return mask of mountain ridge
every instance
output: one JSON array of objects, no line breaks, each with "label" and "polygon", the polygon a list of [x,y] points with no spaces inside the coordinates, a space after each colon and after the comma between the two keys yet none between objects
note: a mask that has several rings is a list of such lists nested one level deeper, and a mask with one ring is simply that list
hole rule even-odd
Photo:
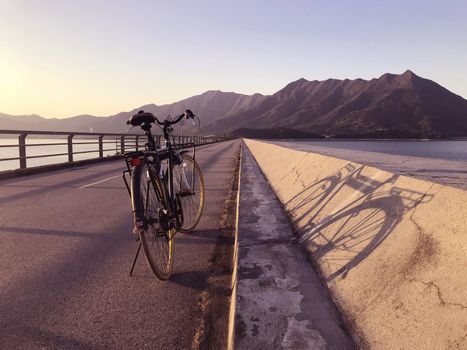
[{"label": "mountain ridge", "polygon": [[290,83],[268,98],[254,110],[220,119],[205,127],[205,131],[213,132],[222,128],[228,132],[238,129],[292,128],[316,133],[330,137],[348,137],[431,138],[467,136],[467,101],[434,82],[420,77],[408,69],[401,75],[387,73],[378,78],[367,80],[360,79],[350,80],[329,79],[322,81],[308,81],[303,78]]},{"label": "mountain ridge", "polygon": [[286,135],[286,130],[300,130],[302,135],[320,135],[328,137],[400,137],[433,138],[467,136],[467,101],[433,81],[420,77],[410,70],[400,74],[385,73],[378,78],[366,79],[343,79],[309,80],[301,78],[291,82],[272,95],[255,94],[251,95],[240,94],[218,90],[211,90],[170,104],[158,105],[150,103],[132,110],[105,117],[83,115],[62,119],[48,119],[36,115],[26,116],[12,116],[0,113],[0,129],[12,129],[111,132],[123,132],[127,131],[125,122],[131,115],[142,109],[153,113],[160,118],[164,118],[168,115],[174,116],[189,108],[202,118],[202,134],[226,134],[239,135],[238,130],[246,130],[250,136],[256,130],[263,130],[262,135],[274,135],[273,129],[281,130],[280,136]]}]

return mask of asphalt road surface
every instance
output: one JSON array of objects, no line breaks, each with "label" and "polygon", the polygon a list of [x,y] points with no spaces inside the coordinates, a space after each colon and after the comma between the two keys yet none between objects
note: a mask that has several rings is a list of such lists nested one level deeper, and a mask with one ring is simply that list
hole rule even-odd
[{"label": "asphalt road surface", "polygon": [[286,141],[267,141],[280,146],[303,151],[318,153],[376,167],[396,174],[409,176],[428,181],[463,189],[467,189],[467,162],[463,161],[411,156],[407,155],[399,155],[361,150],[326,147],[323,142],[319,145],[313,143]]},{"label": "asphalt road surface", "polygon": [[128,194],[121,178],[124,162],[117,161],[0,181],[0,349],[189,349],[202,342],[204,309],[206,281],[211,270],[210,266],[220,234],[219,226],[240,146],[240,141],[229,141],[200,148],[197,157],[203,171],[207,188],[204,212],[198,228],[192,234],[178,234],[175,241],[175,261],[173,278],[164,283],[155,278],[146,263],[144,254],[140,255],[133,278],[128,276],[138,243],[132,237],[131,208]]}]

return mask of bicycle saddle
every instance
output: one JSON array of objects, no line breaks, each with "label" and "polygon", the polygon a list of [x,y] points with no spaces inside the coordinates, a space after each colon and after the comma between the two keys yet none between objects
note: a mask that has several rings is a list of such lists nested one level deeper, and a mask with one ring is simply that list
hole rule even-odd
[{"label": "bicycle saddle", "polygon": [[133,126],[139,126],[143,124],[147,124],[147,125],[155,122],[155,118],[153,114],[149,112],[145,112],[142,110],[136,114],[130,117],[130,118],[127,122],[127,124],[131,124]]}]

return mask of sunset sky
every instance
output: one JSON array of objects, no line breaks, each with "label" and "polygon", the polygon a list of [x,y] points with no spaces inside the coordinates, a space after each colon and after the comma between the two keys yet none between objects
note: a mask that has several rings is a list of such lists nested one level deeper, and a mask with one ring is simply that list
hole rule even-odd
[{"label": "sunset sky", "polygon": [[165,104],[210,90],[271,94],[293,80],[303,77],[309,80],[333,78],[374,78],[386,72],[401,73],[408,69],[423,77],[433,80],[467,99],[467,0],[432,1],[292,0],[179,1],[65,0],[0,0],[0,112],[17,115],[34,113],[46,117],[68,117],[81,114],[108,115],[135,108],[148,103]]}]

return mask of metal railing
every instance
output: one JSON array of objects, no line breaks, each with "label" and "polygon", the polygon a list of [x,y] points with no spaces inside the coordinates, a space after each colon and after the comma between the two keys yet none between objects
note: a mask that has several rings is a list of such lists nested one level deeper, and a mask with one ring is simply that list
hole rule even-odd
[{"label": "metal railing", "polygon": [[[67,157],[67,161],[61,163],[71,163],[76,160],[74,156],[94,153],[98,156],[85,159],[97,159],[106,157],[111,155],[116,156],[121,155],[127,151],[143,149],[146,142],[146,136],[142,134],[105,133],[73,132],[36,131],[20,130],[0,130],[0,163],[10,161],[18,161],[19,170],[28,168],[28,160],[32,159],[56,157]],[[186,136],[174,136],[177,144],[185,145],[189,144],[202,145],[222,141],[222,138],[214,137]],[[35,154],[30,154],[29,150],[46,146],[51,147],[56,146],[57,149],[66,147],[66,151],[54,151],[53,153]],[[8,152],[10,156],[4,157],[5,150],[17,149],[17,156],[13,156]],[[155,140],[157,145],[161,146],[161,135],[156,135]],[[46,139],[51,142],[42,143],[37,141]],[[83,150],[76,149],[84,145],[87,149]],[[33,143],[26,143],[27,138]],[[17,143],[13,143],[16,138]]]}]

